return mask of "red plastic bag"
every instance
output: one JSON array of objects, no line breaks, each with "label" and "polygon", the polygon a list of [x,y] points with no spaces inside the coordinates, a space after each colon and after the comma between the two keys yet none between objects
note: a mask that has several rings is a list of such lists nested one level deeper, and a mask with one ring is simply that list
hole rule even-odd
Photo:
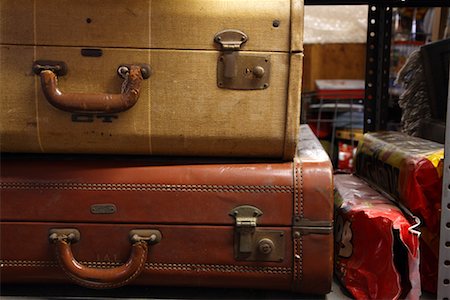
[{"label": "red plastic bag", "polygon": [[421,233],[421,273],[422,289],[435,293],[437,285],[440,214],[444,149],[443,145],[411,136],[398,132],[378,132],[364,135],[363,141],[359,144],[355,161],[356,173],[371,184],[384,191],[408,208],[411,212],[422,220]]},{"label": "red plastic bag", "polygon": [[336,245],[335,254],[335,272],[343,284],[356,299],[397,299],[401,298],[418,299],[421,293],[419,266],[419,237],[420,233],[414,230],[415,223],[407,219],[399,208],[354,175],[338,174],[335,178],[335,200],[336,208],[335,241]]}]

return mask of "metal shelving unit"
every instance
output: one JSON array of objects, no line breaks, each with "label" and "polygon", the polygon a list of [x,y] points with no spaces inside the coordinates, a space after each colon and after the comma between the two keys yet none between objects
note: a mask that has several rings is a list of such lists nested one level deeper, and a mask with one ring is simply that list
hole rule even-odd
[{"label": "metal shelving unit", "polygon": [[[450,1],[416,0],[408,0],[402,1],[398,0],[384,1],[369,1],[367,41],[366,76],[366,87],[365,106],[364,131],[376,131],[386,129],[387,110],[389,98],[388,94],[391,41],[391,33],[392,11],[392,7],[422,7],[445,6],[450,5]],[[444,170],[443,186],[441,208],[440,244],[439,261],[439,270],[437,292],[437,299],[441,299],[446,300],[450,299],[450,154],[450,139],[446,138]],[[450,92],[449,94],[447,109],[446,137],[450,136]]]},{"label": "metal shelving unit", "polygon": [[387,111],[389,97],[388,93],[389,83],[389,74],[391,43],[391,34],[392,12],[392,7],[436,7],[450,5],[450,1],[434,0],[373,0],[369,1],[361,1],[361,4],[369,3],[366,61],[366,86],[364,132],[375,131],[386,129]]},{"label": "metal shelving unit", "polygon": [[[392,7],[435,7],[450,6],[450,1],[446,0],[352,0],[333,1],[329,0],[305,0],[305,5],[355,5],[365,4],[369,5],[367,39],[365,90],[364,111],[364,132],[381,130],[386,129],[387,111],[389,97],[388,93],[389,83],[389,74],[391,43]],[[446,138],[445,145],[445,155],[441,212],[439,268],[437,299],[450,300],[450,138]],[[447,111],[447,123],[445,137],[450,137],[450,84]]]}]

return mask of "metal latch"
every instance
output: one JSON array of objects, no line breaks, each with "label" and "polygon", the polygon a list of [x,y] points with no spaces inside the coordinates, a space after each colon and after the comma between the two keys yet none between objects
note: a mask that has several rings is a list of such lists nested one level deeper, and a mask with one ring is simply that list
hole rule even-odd
[{"label": "metal latch", "polygon": [[269,87],[270,65],[270,56],[265,56],[245,54],[237,54],[243,44],[248,41],[248,37],[244,32],[233,29],[228,29],[215,34],[214,41],[221,45],[223,53],[219,58],[217,68],[217,85],[221,88],[243,90],[247,90],[264,89]]},{"label": "metal latch", "polygon": [[256,229],[257,222],[257,218],[263,214],[262,211],[257,208],[252,206],[240,206],[234,209],[230,214],[235,217],[236,223],[236,230],[239,236],[239,254],[250,254],[253,249],[252,245],[253,235]]},{"label": "metal latch", "polygon": [[269,230],[257,228],[257,219],[264,214],[261,210],[253,206],[244,205],[235,208],[228,214],[235,218],[235,237],[234,241],[235,257],[238,260],[253,261],[282,261],[284,258],[284,231]]}]

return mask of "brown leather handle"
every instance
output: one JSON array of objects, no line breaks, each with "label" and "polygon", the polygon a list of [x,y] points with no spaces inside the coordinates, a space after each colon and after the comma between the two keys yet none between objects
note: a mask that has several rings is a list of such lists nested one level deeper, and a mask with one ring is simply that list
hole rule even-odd
[{"label": "brown leather handle", "polygon": [[141,273],[145,266],[147,260],[148,248],[148,243],[155,243],[156,235],[149,238],[145,238],[133,236],[130,257],[126,263],[118,267],[108,269],[94,268],[86,266],[76,260],[72,253],[71,244],[72,239],[70,235],[52,233],[50,240],[53,244],[57,259],[60,267],[68,277],[78,284],[90,288],[101,289],[121,287],[136,278]]},{"label": "brown leather handle", "polygon": [[41,86],[44,94],[49,103],[59,109],[70,112],[99,113],[116,113],[126,111],[136,104],[139,97],[141,84],[143,77],[140,66],[134,65],[129,67],[129,72],[125,77],[122,87],[122,92],[119,94],[95,93],[64,93],[59,90],[57,83],[57,75],[51,70],[43,70],[39,73],[41,80]]},{"label": "brown leather handle", "polygon": [[131,255],[125,264],[118,267],[107,269],[97,269],[85,266],[76,260],[73,255],[69,241],[59,240],[54,243],[55,250],[59,265],[67,276],[78,284],[86,287],[99,289],[114,288],[126,285],[140,274],[144,268],[148,252],[148,246],[146,242],[138,242],[132,245]]}]

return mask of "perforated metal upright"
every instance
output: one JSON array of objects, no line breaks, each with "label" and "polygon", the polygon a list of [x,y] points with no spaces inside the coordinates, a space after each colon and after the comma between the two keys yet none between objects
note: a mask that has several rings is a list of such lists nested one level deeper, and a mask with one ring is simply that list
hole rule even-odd
[{"label": "perforated metal upright", "polygon": [[450,81],[449,83],[449,88],[447,106],[446,128],[445,153],[443,180],[442,202],[440,234],[439,263],[438,288],[437,298],[446,300],[450,299]]},{"label": "perforated metal upright", "polygon": [[365,91],[364,132],[376,131],[385,129],[386,125],[386,120],[389,97],[388,93],[389,83],[390,50],[391,38],[392,8],[383,1],[369,1],[366,53],[366,79],[365,81],[366,87]]}]

